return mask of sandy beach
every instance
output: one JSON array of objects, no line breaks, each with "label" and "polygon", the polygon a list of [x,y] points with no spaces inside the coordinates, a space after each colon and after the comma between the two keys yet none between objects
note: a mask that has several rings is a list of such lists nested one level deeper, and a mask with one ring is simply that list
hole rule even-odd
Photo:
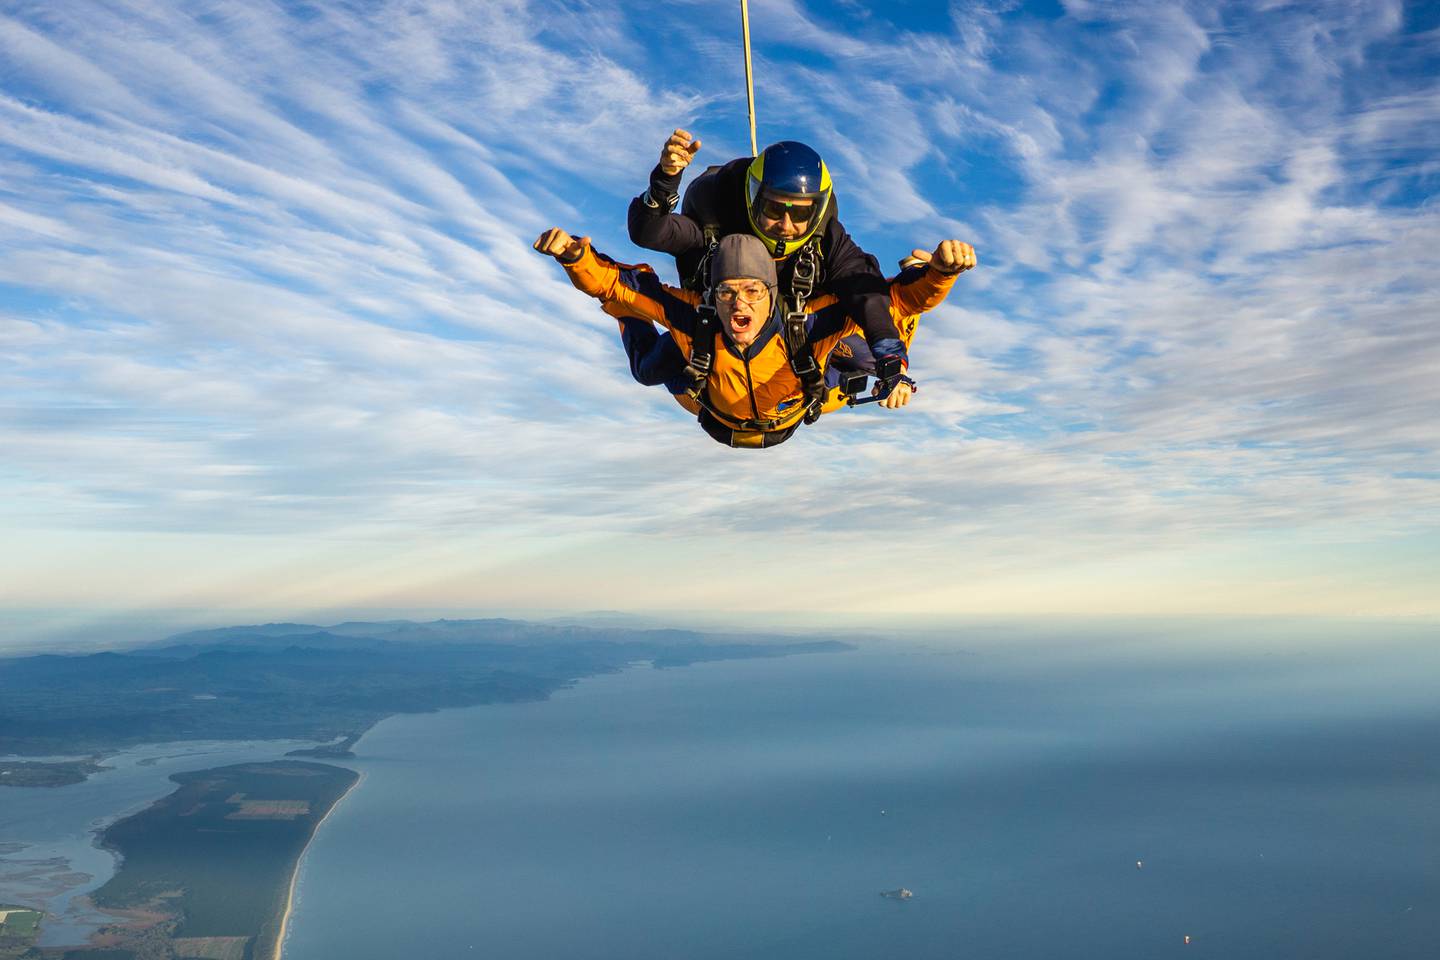
[{"label": "sandy beach", "polygon": [[273,960],[282,960],[283,952],[290,919],[294,906],[296,889],[304,861],[310,847],[326,821],[353,791],[363,783],[366,776],[364,772],[359,772],[358,778],[332,805],[316,826],[309,840],[296,861],[288,887],[286,902],[276,939]]}]

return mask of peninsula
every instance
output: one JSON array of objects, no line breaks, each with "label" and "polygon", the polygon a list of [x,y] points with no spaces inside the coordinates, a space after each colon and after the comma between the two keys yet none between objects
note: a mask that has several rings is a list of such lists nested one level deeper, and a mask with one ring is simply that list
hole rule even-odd
[{"label": "peninsula", "polygon": [[123,919],[100,930],[90,946],[63,953],[64,960],[84,960],[100,951],[113,960],[143,960],[166,957],[196,957],[223,960],[270,960],[277,955],[291,901],[292,886],[301,856],[319,824],[359,779],[355,772],[319,763],[286,760],[229,766],[174,775],[179,789],[142,811],[103,830],[100,842],[123,857],[119,871],[91,897],[96,906]]}]

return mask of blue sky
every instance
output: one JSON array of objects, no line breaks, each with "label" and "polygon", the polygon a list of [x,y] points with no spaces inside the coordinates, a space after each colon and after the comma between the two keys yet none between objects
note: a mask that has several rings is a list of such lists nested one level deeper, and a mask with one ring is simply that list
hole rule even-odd
[{"label": "blue sky", "polygon": [[730,452],[709,441],[665,395],[629,382],[611,323],[528,244],[558,223],[631,260],[623,214],[672,126],[695,130],[708,163],[748,153],[737,2],[80,2],[15,0],[0,10],[0,599],[16,636],[151,608],[274,618],[379,609],[425,613],[629,610],[669,617],[822,613],[838,619],[977,614],[1440,615],[1440,217],[1440,14],[1430,5],[1390,3],[752,3],[760,140],[804,139],[828,158],[848,229],[888,267],[911,248],[954,236],[975,243],[982,264],[921,327],[913,368],[922,390],[908,411],[836,414],[771,452]]}]

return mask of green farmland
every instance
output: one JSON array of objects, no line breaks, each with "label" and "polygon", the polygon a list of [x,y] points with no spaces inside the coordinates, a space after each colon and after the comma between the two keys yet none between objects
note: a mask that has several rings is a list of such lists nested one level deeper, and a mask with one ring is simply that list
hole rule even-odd
[{"label": "green farmland", "polygon": [[208,956],[220,948],[233,952],[236,943],[252,942],[248,957],[272,956],[292,873],[319,821],[358,778],[351,770],[309,762],[275,761],[195,771],[174,776],[180,788],[142,812],[113,824],[102,833],[103,843],[123,856],[119,871],[92,896],[101,909],[145,912],[174,919],[168,937],[187,940],[198,956]]},{"label": "green farmland", "polygon": [[24,907],[9,905],[0,905],[0,960],[8,960],[25,956],[30,950],[37,936],[42,915],[38,912]]}]

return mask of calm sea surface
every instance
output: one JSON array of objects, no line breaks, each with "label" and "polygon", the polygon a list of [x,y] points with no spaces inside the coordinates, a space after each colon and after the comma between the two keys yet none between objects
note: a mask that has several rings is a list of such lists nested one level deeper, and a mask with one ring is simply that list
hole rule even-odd
[{"label": "calm sea surface", "polygon": [[[306,859],[285,960],[660,958],[1054,958],[1431,958],[1440,955],[1440,668],[1433,631],[1383,637],[1364,627],[1314,644],[1264,635],[1211,638],[1203,655],[1164,638],[986,647],[960,653],[939,645],[630,672],[586,681],[544,703],[484,707],[387,720],[363,739],[355,764],[367,777],[322,828]],[[879,894],[903,886],[915,895],[904,903]]]}]

